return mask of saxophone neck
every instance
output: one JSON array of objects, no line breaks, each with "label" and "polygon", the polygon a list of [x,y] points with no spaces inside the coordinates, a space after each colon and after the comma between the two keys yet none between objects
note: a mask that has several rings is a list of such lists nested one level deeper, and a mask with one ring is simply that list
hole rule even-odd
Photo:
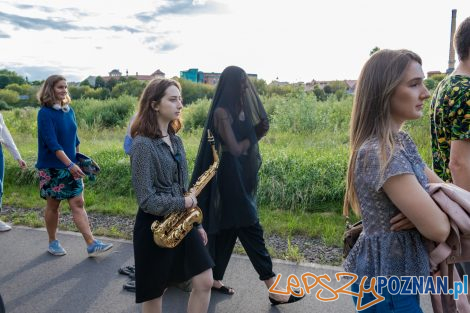
[{"label": "saxophone neck", "polygon": [[218,154],[216,149],[215,148],[215,144],[213,143],[211,143],[211,147],[214,161],[214,163],[218,162],[219,160]]},{"label": "saxophone neck", "polygon": [[197,196],[209,182],[211,179],[216,173],[218,166],[219,159],[217,151],[215,148],[215,143],[214,138],[212,134],[209,129],[207,130],[208,136],[208,142],[210,143],[213,156],[213,163],[198,179],[191,189],[195,190],[195,195]]},{"label": "saxophone neck", "polygon": [[208,141],[211,147],[212,152],[214,161],[215,162],[213,163],[218,162],[219,159],[217,151],[215,147],[215,140],[213,135],[210,130],[211,129],[207,129]]}]

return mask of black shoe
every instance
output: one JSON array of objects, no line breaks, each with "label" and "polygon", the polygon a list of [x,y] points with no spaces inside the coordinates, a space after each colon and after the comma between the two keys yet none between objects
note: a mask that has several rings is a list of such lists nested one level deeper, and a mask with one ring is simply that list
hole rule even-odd
[{"label": "black shoe", "polygon": [[223,285],[224,286],[218,287],[220,288],[212,287],[211,290],[219,292],[226,295],[233,295],[235,292],[235,290],[231,287]]},{"label": "black shoe", "polygon": [[128,275],[136,273],[135,272],[135,265],[131,265],[127,266],[124,266],[120,268],[119,267],[118,273],[124,275]]},{"label": "black shoe", "polygon": [[123,285],[123,289],[128,291],[131,292],[135,292],[135,280],[130,280]]},{"label": "black shoe", "polygon": [[270,301],[273,306],[281,304],[287,304],[296,302],[304,298],[304,296],[300,297],[294,296],[295,295],[290,295],[289,300],[286,302],[282,302],[274,299],[270,297],[269,298]]}]

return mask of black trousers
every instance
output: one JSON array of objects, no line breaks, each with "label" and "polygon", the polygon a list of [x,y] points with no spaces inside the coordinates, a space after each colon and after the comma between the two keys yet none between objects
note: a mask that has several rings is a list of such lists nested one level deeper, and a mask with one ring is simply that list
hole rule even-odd
[{"label": "black trousers", "polygon": [[215,263],[215,267],[213,267],[213,276],[214,280],[222,280],[236,242],[237,237],[238,237],[250,260],[254,268],[258,274],[260,280],[266,280],[276,276],[272,269],[272,260],[266,248],[263,236],[263,230],[259,222],[257,222],[251,226],[233,229],[221,230],[218,234],[209,235],[208,245],[211,256]]},{"label": "black trousers", "polygon": [[5,309],[3,301],[1,295],[0,296],[0,313],[5,313]]}]

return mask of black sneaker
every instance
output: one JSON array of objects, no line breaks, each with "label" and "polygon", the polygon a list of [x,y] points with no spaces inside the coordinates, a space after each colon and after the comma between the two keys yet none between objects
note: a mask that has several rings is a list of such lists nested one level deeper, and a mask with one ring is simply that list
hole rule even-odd
[{"label": "black sneaker", "polygon": [[128,276],[135,273],[135,265],[127,265],[129,266],[124,266],[120,268],[119,267],[118,273],[123,275],[127,275]]},{"label": "black sneaker", "polygon": [[135,292],[135,280],[130,280],[123,285],[123,289],[128,291],[131,292]]}]

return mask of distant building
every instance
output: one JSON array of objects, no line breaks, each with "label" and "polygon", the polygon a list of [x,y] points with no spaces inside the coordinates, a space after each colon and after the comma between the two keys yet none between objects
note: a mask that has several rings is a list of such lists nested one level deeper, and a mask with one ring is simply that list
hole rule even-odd
[{"label": "distant building", "polygon": [[428,79],[433,77],[433,76],[437,75],[446,74],[439,71],[428,71],[427,73],[427,77]]},{"label": "distant building", "polygon": [[357,83],[357,80],[344,80],[347,86],[346,92],[349,94],[354,94]]},{"label": "distant building", "polygon": [[[151,74],[149,75],[139,75],[137,71],[135,75],[128,75],[128,70],[126,70],[126,74],[124,77],[122,74],[118,69],[114,69],[108,73],[110,75],[106,76],[100,76],[105,82],[107,82],[112,79],[118,80],[123,77],[128,78],[132,78],[136,79],[140,81],[149,81],[153,79],[161,79],[165,78],[165,73],[164,73],[159,69],[158,69]],[[96,79],[98,76],[89,76],[85,79],[89,82],[90,85],[94,87],[96,83]]]},{"label": "distant building", "polygon": [[317,86],[321,89],[323,89],[327,84],[328,86],[329,81],[317,81],[314,79],[312,79],[312,81],[305,84],[304,90],[308,92],[308,91],[312,91],[316,88],[314,87]]},{"label": "distant building", "polygon": [[268,85],[277,86],[287,86],[291,83],[285,81],[281,82],[281,81],[274,80]]},{"label": "distant building", "polygon": [[165,77],[165,73],[163,72],[159,69],[158,69],[153,73],[152,72],[151,76],[158,79],[164,79]]},{"label": "distant building", "polygon": [[[316,81],[314,78],[312,81],[305,84],[305,86],[304,90],[308,92],[309,91],[313,91],[315,87],[316,86],[317,86],[321,89],[335,81]],[[350,94],[354,94],[357,82],[357,80],[343,80],[343,81],[346,85],[346,93]]]},{"label": "distant building", "polygon": [[96,81],[96,77],[98,76],[89,76],[84,80],[89,81],[87,82],[91,85],[89,86],[95,86]]},{"label": "distant building", "polygon": [[313,91],[315,86],[315,80],[312,80],[312,82],[307,82],[304,87],[304,89],[306,92]]},{"label": "distant building", "polygon": [[315,85],[317,85],[322,89],[328,85],[330,81],[317,81],[316,80]]},{"label": "distant building", "polygon": [[203,81],[205,84],[216,85],[220,79],[221,73],[216,73],[213,72],[209,73],[203,73]]},{"label": "distant building", "polygon": [[113,69],[110,73],[109,71],[109,75],[110,79],[111,77],[119,79],[122,75],[122,73],[117,69]]},{"label": "distant building", "polygon": [[181,78],[197,83],[203,83],[204,81],[204,73],[196,68],[193,68],[186,71],[180,71],[180,78]]},{"label": "distant building", "polygon": [[[216,85],[220,79],[221,73],[211,72],[203,72],[196,68],[192,68],[185,71],[180,71],[180,78],[188,80],[197,83],[202,83],[212,85]],[[257,79],[257,74],[248,74],[246,75],[250,78]]]}]

